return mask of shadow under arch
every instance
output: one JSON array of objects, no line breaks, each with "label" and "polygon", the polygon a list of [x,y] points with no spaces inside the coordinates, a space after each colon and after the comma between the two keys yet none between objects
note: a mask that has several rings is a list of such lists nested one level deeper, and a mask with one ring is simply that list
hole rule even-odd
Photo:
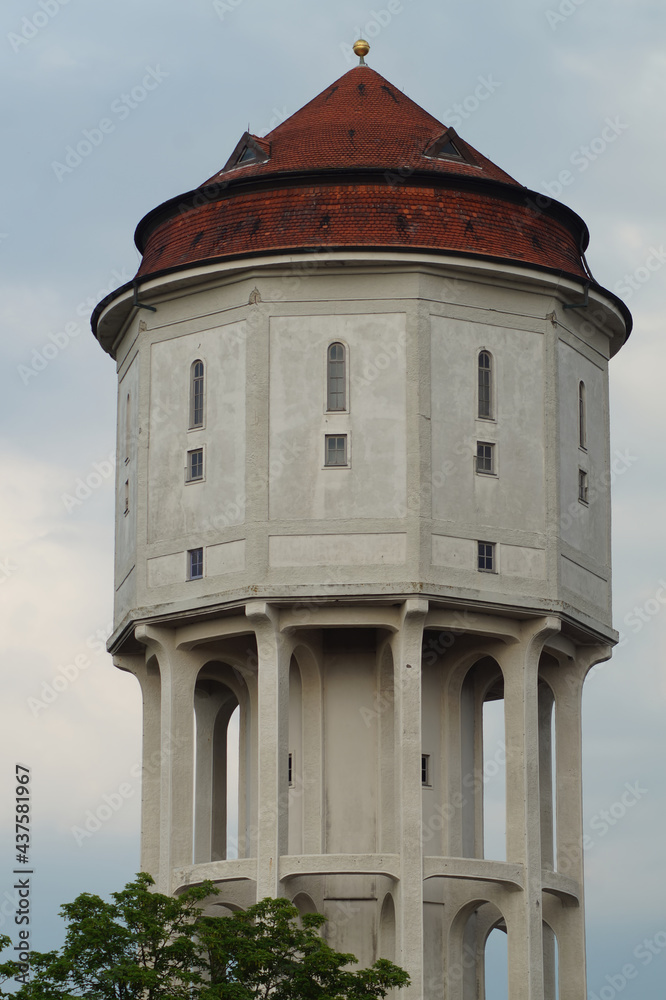
[{"label": "shadow under arch", "polygon": [[450,929],[445,976],[448,987],[447,997],[451,1000],[485,1000],[485,954],[487,941],[492,931],[496,929],[507,932],[507,924],[503,913],[496,904],[486,899],[481,898],[470,901],[460,908],[453,920]]},{"label": "shadow under arch", "polygon": [[[485,854],[485,801],[484,788],[486,780],[502,772],[505,759],[505,734],[504,711],[497,713],[496,725],[498,730],[492,746],[484,748],[484,707],[504,700],[504,676],[499,661],[482,647],[476,647],[468,652],[451,674],[447,688],[449,744],[447,758],[458,763],[455,773],[449,773],[449,800],[461,803],[451,824],[449,853],[455,856],[483,858]],[[497,821],[502,826],[493,839],[499,843],[504,842],[504,852],[497,851],[497,861],[505,857],[506,831],[506,818],[500,802]],[[487,751],[490,759],[487,763],[484,757]],[[505,803],[506,791],[505,786],[503,797]]]},{"label": "shadow under arch", "polygon": [[[196,724],[195,799],[195,839],[194,862],[198,863],[247,856],[246,830],[248,813],[247,786],[251,713],[251,695],[244,677],[228,663],[218,660],[209,660],[200,667],[194,689],[194,705]],[[229,832],[228,797],[230,787],[238,790],[231,805],[232,821],[238,820],[238,835],[232,839]],[[238,709],[238,741],[230,745],[230,720]]]},{"label": "shadow under arch", "polygon": [[320,649],[300,636],[292,651],[289,669],[289,725],[288,746],[290,758],[290,772],[288,807],[288,854],[320,853],[322,848],[323,791],[321,778],[323,751],[322,741],[323,723],[323,691]]},{"label": "shadow under arch", "polygon": [[395,961],[396,957],[396,919],[394,899],[392,893],[388,892],[384,897],[380,913],[378,951],[378,956],[391,961]]}]

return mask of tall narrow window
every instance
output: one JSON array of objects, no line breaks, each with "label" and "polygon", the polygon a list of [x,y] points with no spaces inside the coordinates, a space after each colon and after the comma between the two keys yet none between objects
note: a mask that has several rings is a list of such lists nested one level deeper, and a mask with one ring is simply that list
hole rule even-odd
[{"label": "tall narrow window", "polygon": [[486,351],[481,351],[478,356],[478,417],[488,419],[493,417],[492,408],[493,404],[492,393],[492,362],[491,355]]},{"label": "tall narrow window", "polygon": [[190,428],[202,427],[204,420],[204,363],[200,360],[195,360],[191,367],[190,396]]},{"label": "tall narrow window", "polygon": [[585,385],[583,381],[579,381],[579,388],[578,410],[579,418],[579,448],[587,449],[586,423],[586,404]]},{"label": "tall narrow window", "polygon": [[588,504],[588,475],[586,471],[579,469],[578,480],[578,497],[579,501],[585,504]]},{"label": "tall narrow window", "polygon": [[330,344],[328,350],[328,360],[326,368],[326,410],[347,410],[346,387],[347,374],[345,370],[345,349],[343,344]]},{"label": "tall narrow window", "polygon": [[130,460],[131,428],[131,403],[130,394],[128,393],[126,398],[125,419],[125,464],[129,464]]},{"label": "tall narrow window", "polygon": [[197,548],[192,550],[188,550],[187,578],[190,580],[201,579],[203,576],[203,548]]},{"label": "tall narrow window", "polygon": [[423,786],[430,786],[431,783],[430,778],[430,755],[426,754],[421,754],[421,778]]}]

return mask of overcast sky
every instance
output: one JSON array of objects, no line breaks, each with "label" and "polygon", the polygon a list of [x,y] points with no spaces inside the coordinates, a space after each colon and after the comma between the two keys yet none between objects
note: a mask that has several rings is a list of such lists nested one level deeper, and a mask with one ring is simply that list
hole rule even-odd
[{"label": "overcast sky", "polygon": [[[33,945],[47,949],[61,940],[57,906],[84,890],[107,894],[138,870],[140,723],[139,689],[134,679],[113,669],[98,640],[108,632],[112,603],[113,487],[108,458],[114,454],[115,369],[89,332],[88,313],[103,293],[132,277],[140,260],[131,239],[138,220],[155,205],[202,182],[224,164],[245,128],[262,135],[353,66],[349,47],[360,33],[372,42],[369,64],[525,185],[557,196],[585,219],[592,233],[588,259],[597,281],[623,295],[635,317],[634,334],[611,365],[613,452],[617,456],[614,489],[614,623],[623,636],[620,650],[587,680],[584,715],[587,929],[590,995],[602,1000],[663,1000],[666,971],[666,909],[664,902],[666,791],[665,561],[663,380],[664,350],[666,11],[662,0],[406,0],[315,3],[311,0],[143,0],[90,3],[70,0],[5,0],[0,16],[3,200],[0,215],[3,482],[0,493],[0,581],[2,666],[0,804],[0,930],[13,932],[13,774],[16,761],[32,767],[34,810]],[[99,831],[77,843],[72,831],[126,782],[131,792]],[[78,160],[67,151],[87,138],[91,152]],[[622,966],[635,972],[621,989]]]}]

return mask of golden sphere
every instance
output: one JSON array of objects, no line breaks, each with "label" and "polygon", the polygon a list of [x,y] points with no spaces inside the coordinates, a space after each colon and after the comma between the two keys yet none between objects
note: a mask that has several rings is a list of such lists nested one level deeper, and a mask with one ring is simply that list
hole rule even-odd
[{"label": "golden sphere", "polygon": [[353,48],[354,53],[361,58],[368,54],[370,47],[369,43],[363,39],[359,39],[354,43]]}]

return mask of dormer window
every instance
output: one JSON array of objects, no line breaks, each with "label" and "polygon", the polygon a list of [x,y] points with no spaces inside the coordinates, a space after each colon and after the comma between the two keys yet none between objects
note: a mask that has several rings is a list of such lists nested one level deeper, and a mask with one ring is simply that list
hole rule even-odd
[{"label": "dormer window", "polygon": [[448,128],[440,136],[435,139],[425,151],[424,155],[428,158],[462,162],[473,166],[477,166],[465,143],[458,137],[453,128]]},{"label": "dormer window", "polygon": [[223,168],[222,172],[246,166],[265,163],[270,157],[270,142],[246,131],[237,144],[229,159]]}]

